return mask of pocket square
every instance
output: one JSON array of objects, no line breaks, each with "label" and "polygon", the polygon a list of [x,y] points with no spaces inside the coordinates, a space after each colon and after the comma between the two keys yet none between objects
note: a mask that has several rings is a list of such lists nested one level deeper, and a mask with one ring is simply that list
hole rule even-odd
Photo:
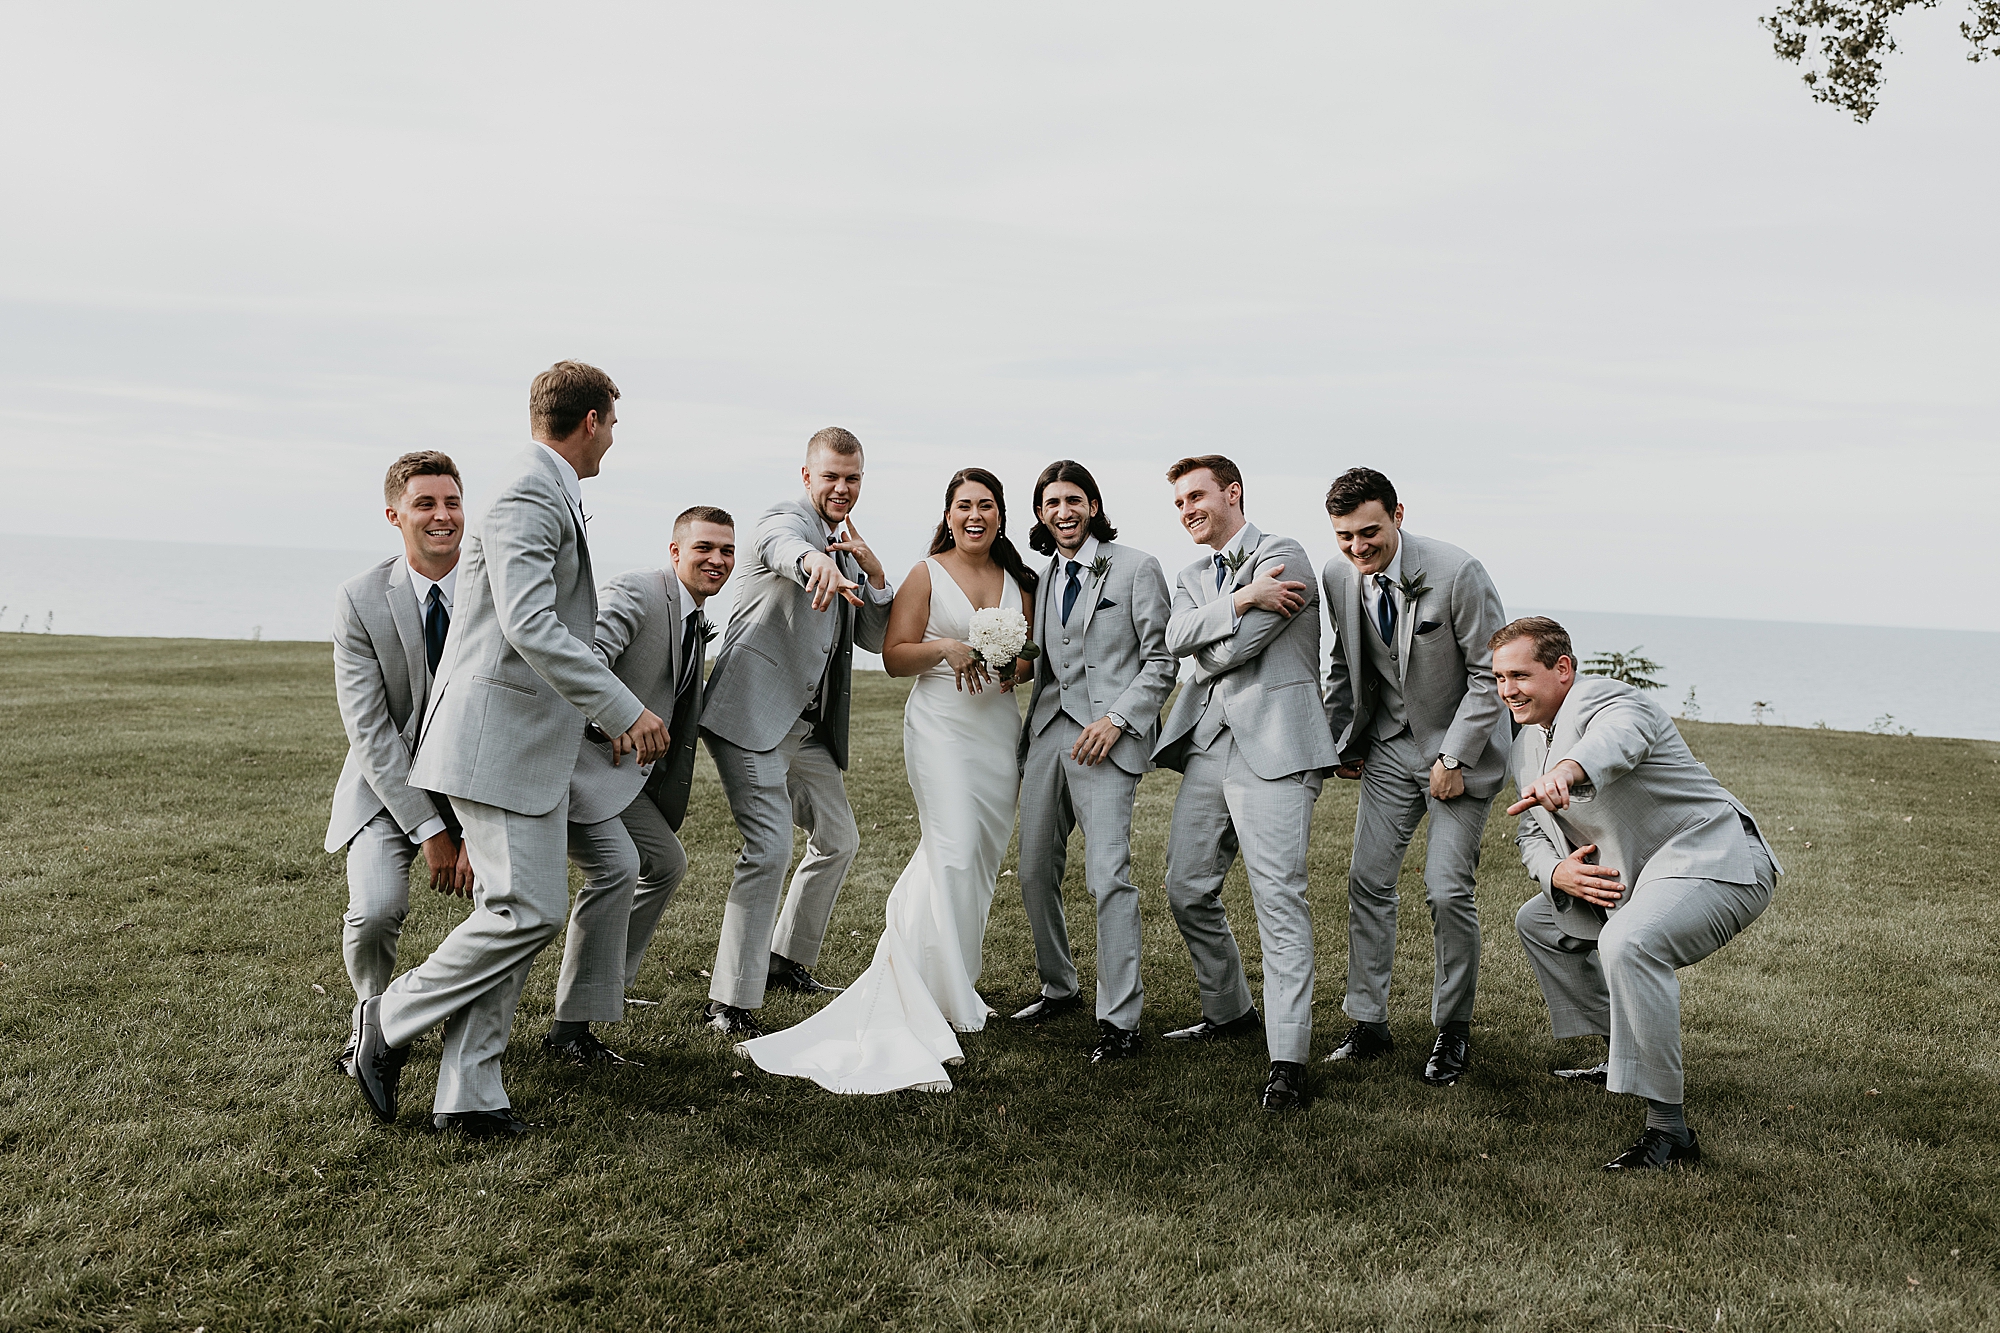
[{"label": "pocket square", "polygon": [[1414,629],[1413,634],[1420,636],[1430,633],[1442,627],[1442,622],[1432,621],[1423,621]]},{"label": "pocket square", "polygon": [[1101,599],[1097,604],[1095,609],[1100,610],[1116,607],[1116,603],[1109,599]]}]

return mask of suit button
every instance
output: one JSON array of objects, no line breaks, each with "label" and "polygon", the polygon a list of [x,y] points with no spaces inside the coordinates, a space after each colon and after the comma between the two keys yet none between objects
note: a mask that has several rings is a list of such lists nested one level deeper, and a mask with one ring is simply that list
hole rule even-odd
[{"label": "suit button", "polygon": [[1066,634],[1063,640],[1064,645],[1069,645],[1071,641],[1069,637]]}]

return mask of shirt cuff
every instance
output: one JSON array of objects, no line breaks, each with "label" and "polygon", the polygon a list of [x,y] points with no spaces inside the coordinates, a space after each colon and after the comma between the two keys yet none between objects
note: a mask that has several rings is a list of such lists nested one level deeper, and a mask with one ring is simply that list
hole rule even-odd
[{"label": "shirt cuff", "polygon": [[409,835],[412,844],[420,846],[431,838],[448,829],[442,817],[434,816],[428,819]]}]

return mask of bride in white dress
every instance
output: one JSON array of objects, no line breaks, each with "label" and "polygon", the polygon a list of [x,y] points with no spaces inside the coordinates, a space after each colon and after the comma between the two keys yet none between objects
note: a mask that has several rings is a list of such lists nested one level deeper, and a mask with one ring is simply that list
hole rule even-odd
[{"label": "bride in white dress", "polygon": [[809,1078],[835,1093],[882,1093],[907,1089],[950,1091],[946,1066],[963,1060],[956,1033],[980,1031],[992,1012],[974,988],[981,970],[983,938],[1000,864],[1012,833],[1018,796],[1017,743],[1021,720],[1012,686],[1031,675],[1025,660],[990,670],[975,661],[966,641],[975,609],[1007,607],[1031,618],[1036,578],[1005,536],[1004,489],[993,475],[975,467],[953,475],[930,557],[916,566],[897,592],[881,656],[890,675],[917,677],[905,708],[904,761],[920,819],[920,843],[887,901],[885,929],[868,970],[829,1004],[797,1026],[743,1043],[735,1048],[767,1072]]}]

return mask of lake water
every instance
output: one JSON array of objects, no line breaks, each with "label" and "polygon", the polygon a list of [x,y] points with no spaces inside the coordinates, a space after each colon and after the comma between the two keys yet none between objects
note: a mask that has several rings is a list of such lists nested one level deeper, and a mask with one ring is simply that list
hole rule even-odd
[{"label": "lake water", "polygon": [[[1703,720],[1749,723],[1760,700],[1767,723],[1853,730],[1908,728],[1916,734],[2000,739],[2000,694],[1994,688],[2000,633],[1711,619],[1520,607],[1514,614],[1552,614],[1570,630],[1580,654],[1633,649],[1661,663],[1662,702],[1682,714],[1691,689]],[[54,538],[0,534],[0,630],[66,634],[327,640],[336,586],[386,553]],[[710,609],[721,619],[727,591]]]}]

